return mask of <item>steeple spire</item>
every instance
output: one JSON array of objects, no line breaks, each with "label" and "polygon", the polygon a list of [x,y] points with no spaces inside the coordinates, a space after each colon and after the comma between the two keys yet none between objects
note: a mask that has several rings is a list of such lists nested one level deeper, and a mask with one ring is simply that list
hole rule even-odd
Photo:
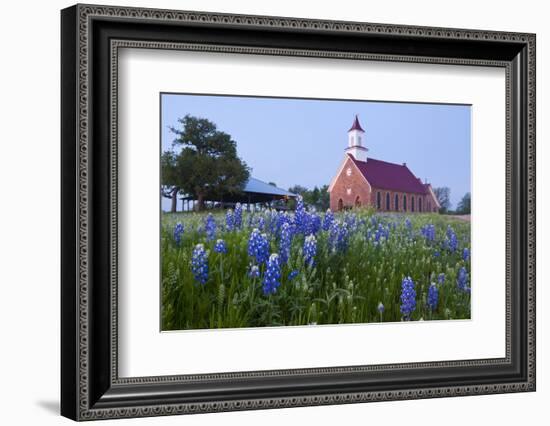
[{"label": "steeple spire", "polygon": [[358,115],[356,113],[355,118],[352,127],[350,128],[348,132],[352,132],[350,131],[356,130],[360,131],[364,133],[364,131],[361,126],[358,119]]},{"label": "steeple spire", "polygon": [[359,122],[358,115],[355,115],[355,118],[351,128],[349,129],[348,134],[348,146],[346,152],[354,157],[357,161],[366,161],[367,157],[367,153],[368,149],[363,145],[365,132],[361,126]]}]

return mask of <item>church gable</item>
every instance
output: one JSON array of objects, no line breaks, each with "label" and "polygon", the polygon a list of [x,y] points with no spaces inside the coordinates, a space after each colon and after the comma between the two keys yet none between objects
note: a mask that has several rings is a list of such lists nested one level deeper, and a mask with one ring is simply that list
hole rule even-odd
[{"label": "church gable", "polygon": [[365,206],[370,203],[371,186],[367,180],[354,163],[350,156],[347,154],[338,172],[331,183],[328,190],[330,193],[330,206],[331,210],[336,211],[346,208]]}]

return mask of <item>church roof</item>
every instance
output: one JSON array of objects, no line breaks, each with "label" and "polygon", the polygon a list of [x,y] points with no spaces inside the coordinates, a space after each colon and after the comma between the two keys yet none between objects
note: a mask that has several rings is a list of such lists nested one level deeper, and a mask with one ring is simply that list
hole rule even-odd
[{"label": "church roof", "polygon": [[428,192],[427,185],[423,184],[408,168],[405,164],[401,165],[397,164],[369,158],[365,161],[358,161],[351,154],[350,157],[360,171],[370,184],[374,188],[403,192],[425,194]]},{"label": "church roof", "polygon": [[361,126],[358,119],[358,116],[356,115],[353,123],[351,128],[350,128],[348,132],[352,131],[353,130],[359,130],[363,132],[365,132],[364,131]]}]

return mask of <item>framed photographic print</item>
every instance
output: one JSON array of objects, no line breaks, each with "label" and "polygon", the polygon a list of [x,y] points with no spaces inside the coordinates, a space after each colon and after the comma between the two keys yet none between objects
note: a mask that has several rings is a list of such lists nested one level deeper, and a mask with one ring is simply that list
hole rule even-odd
[{"label": "framed photographic print", "polygon": [[62,375],[61,414],[75,420],[148,416],[527,391],[535,391],[535,39],[532,34],[83,5],[62,10]]}]

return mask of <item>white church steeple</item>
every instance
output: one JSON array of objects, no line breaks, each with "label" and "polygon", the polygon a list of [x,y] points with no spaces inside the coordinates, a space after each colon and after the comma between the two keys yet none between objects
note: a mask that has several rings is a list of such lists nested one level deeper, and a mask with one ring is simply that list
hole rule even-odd
[{"label": "white church steeple", "polygon": [[364,138],[364,131],[359,122],[357,114],[352,126],[348,132],[348,146],[346,149],[346,153],[351,154],[356,160],[361,161],[367,161],[367,153],[368,149],[363,146]]}]

